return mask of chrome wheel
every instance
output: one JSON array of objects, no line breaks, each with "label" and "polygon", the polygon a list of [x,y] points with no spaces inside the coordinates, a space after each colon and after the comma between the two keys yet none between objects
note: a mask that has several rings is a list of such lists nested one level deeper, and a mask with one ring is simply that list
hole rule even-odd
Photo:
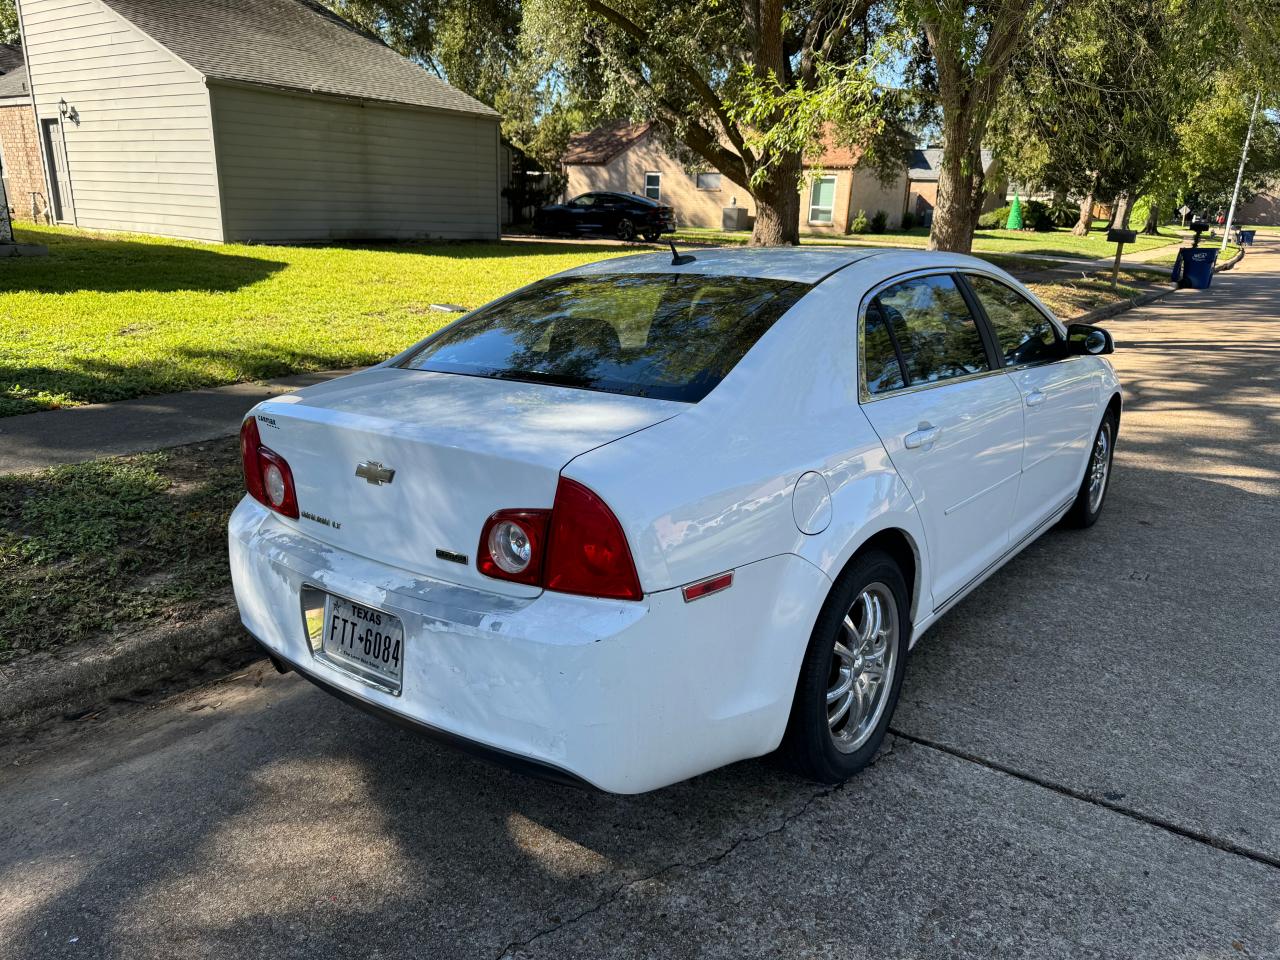
[{"label": "chrome wheel", "polygon": [[841,753],[851,753],[859,749],[868,739],[881,719],[892,684],[899,646],[899,628],[896,602],[891,591],[883,582],[869,584],[858,596],[843,620],[843,628],[835,643],[826,698],[827,723],[834,745]]},{"label": "chrome wheel", "polygon": [[1109,420],[1103,423],[1096,437],[1089,465],[1088,506],[1091,514],[1099,510],[1106,490],[1111,460],[1111,425]]}]

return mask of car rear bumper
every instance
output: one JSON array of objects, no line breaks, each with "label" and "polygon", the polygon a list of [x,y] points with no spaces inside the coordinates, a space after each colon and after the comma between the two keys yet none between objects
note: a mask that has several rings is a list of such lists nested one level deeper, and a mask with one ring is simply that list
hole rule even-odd
[{"label": "car rear bumper", "polygon": [[[530,599],[512,598],[425,578],[330,547],[302,534],[247,497],[232,515],[229,533],[232,580],[244,625],[272,655],[318,685],[362,707],[543,776],[589,784],[611,792],[635,793],[660,787],[734,761],[767,753],[777,746],[785,728],[801,657],[830,581],[814,564],[790,554],[739,567],[731,589],[687,604],[678,589],[650,593],[640,602],[608,601],[547,592]],[[398,696],[373,687],[313,654],[303,619],[301,593],[310,585],[394,614],[405,625],[404,683]]]}]

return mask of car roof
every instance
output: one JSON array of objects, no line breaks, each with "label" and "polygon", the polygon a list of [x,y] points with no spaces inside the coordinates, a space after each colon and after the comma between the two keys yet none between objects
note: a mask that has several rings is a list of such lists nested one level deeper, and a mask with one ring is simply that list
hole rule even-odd
[{"label": "car roof", "polygon": [[756,277],[814,284],[852,264],[875,259],[877,268],[882,267],[885,277],[906,271],[936,267],[956,268],[973,267],[992,270],[990,263],[966,255],[895,248],[820,246],[754,247],[678,248],[680,253],[694,258],[692,262],[681,265],[673,264],[670,253],[649,253],[598,261],[566,271],[564,275],[593,275],[627,273],[703,274],[721,276]]}]

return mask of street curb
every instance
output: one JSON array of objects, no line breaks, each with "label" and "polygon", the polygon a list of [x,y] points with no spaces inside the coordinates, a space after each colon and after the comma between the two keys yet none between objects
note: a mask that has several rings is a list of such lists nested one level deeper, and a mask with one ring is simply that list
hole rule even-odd
[{"label": "street curb", "polygon": [[1177,288],[1172,286],[1166,289],[1151,292],[1126,300],[1104,306],[1074,318],[1069,318],[1068,323],[1083,323],[1090,324],[1156,301],[1176,292]]},{"label": "street curb", "polygon": [[0,667],[0,741],[17,736],[46,721],[59,717],[70,719],[112,699],[125,697],[177,680],[211,661],[234,661],[234,665],[256,658],[256,646],[241,625],[234,600],[228,594],[217,607],[197,613],[194,617],[136,631],[117,638],[56,651],[33,654]]},{"label": "street curb", "polygon": [[1221,264],[1215,264],[1215,272],[1228,270],[1235,266],[1238,262],[1244,258],[1246,249],[1242,246],[1238,248],[1236,255],[1229,260]]}]

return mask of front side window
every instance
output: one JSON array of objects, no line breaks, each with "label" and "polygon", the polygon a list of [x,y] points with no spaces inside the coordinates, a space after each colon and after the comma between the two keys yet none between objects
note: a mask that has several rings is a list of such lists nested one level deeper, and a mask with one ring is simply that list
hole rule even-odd
[{"label": "front side window", "polygon": [[660,200],[661,194],[661,174],[657,172],[647,172],[645,175],[644,196],[655,201]]},{"label": "front side window", "polygon": [[769,279],[685,274],[610,274],[547,279],[468,315],[436,334],[400,365],[406,368],[566,386],[696,403],[712,390],[731,370],[772,324],[811,288],[808,284]]},{"label": "front side window", "polygon": [[1063,354],[1058,333],[1049,319],[1031,302],[1011,287],[990,278],[968,274],[967,280],[986,314],[997,339],[1005,367],[1060,359]]},{"label": "front side window", "polygon": [[[891,286],[874,297],[866,313],[869,327],[878,314],[877,322],[896,348],[903,385],[909,386],[935,382],[989,370],[984,346],[975,321],[955,281],[950,275],[914,278]],[[868,360],[866,379],[870,390],[872,369]],[[864,354],[870,350],[869,346],[864,346]]]},{"label": "front side window", "polygon": [[816,223],[833,223],[833,214],[835,202],[836,182],[836,176],[824,176],[814,180],[812,189],[809,216],[809,221]]}]

